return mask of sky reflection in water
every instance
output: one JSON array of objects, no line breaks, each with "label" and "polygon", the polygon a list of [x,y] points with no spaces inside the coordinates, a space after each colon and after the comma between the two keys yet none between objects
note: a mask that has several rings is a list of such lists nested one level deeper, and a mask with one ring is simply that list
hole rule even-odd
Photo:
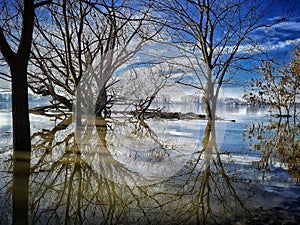
[{"label": "sky reflection in water", "polygon": [[[287,124],[284,119],[279,123],[275,120],[271,121],[260,112],[254,112],[246,107],[226,108],[221,115],[226,119],[236,119],[235,123],[217,120],[215,126],[204,121],[152,120],[141,122],[118,119],[99,120],[85,123],[76,130],[71,117],[50,128],[50,125],[56,122],[37,116],[31,116],[34,129],[32,134],[33,152],[26,156],[13,155],[10,148],[1,146],[0,191],[0,201],[1,205],[0,218],[1,224],[9,224],[21,217],[23,224],[196,224],[232,224],[236,222],[250,224],[259,221],[270,224],[272,220],[295,223],[299,222],[300,192],[298,184],[299,178],[299,127],[295,130],[292,123]],[[8,144],[10,139],[9,126],[1,125],[1,143]]]}]

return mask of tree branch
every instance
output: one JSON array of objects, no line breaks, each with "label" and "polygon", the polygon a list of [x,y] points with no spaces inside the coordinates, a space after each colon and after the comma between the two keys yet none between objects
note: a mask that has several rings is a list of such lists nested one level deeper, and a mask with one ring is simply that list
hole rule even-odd
[{"label": "tree branch", "polygon": [[182,82],[181,80],[178,80],[174,82],[180,84],[187,86],[192,87],[199,90],[204,90],[202,88],[197,85],[195,85],[188,83]]},{"label": "tree branch", "polygon": [[11,82],[11,76],[8,75],[8,74],[1,72],[0,73],[0,79],[10,82]]},{"label": "tree branch", "polygon": [[10,66],[13,62],[15,58],[15,54],[16,55],[12,50],[7,41],[4,35],[4,32],[2,27],[0,27],[0,49],[5,59]]}]

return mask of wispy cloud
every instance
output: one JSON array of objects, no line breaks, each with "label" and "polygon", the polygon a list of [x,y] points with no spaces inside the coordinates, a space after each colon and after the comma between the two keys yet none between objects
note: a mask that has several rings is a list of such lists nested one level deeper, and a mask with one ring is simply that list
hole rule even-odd
[{"label": "wispy cloud", "polygon": [[265,46],[266,50],[274,50],[283,49],[287,47],[292,47],[300,44],[300,38],[295,38],[297,39],[291,40],[280,41],[275,44],[273,43],[269,45],[267,45]]},{"label": "wispy cloud", "polygon": [[281,30],[288,31],[300,31],[300,22],[298,21],[287,21],[283,22],[276,24],[270,28]]},{"label": "wispy cloud", "polygon": [[[273,42],[275,41],[268,41],[263,43],[252,45],[249,44],[241,45],[239,49],[238,53],[242,54],[246,54],[253,55],[258,54],[263,52],[278,51],[285,50],[288,48],[292,48],[298,45],[300,45],[300,38],[295,38],[297,39],[292,39],[281,41]],[[229,50],[232,47],[228,47]]]},{"label": "wispy cloud", "polygon": [[258,41],[262,42],[271,40],[278,41],[278,40],[283,41],[287,39],[295,39],[300,37],[300,21],[296,20],[288,20],[290,21],[285,21],[272,25],[274,26],[267,27],[263,27],[259,28],[254,32],[252,34],[252,38]]}]

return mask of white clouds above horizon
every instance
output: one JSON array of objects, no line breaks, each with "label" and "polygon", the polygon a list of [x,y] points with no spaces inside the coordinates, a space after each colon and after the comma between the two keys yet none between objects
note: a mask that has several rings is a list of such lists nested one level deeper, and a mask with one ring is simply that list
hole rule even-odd
[{"label": "white clouds above horizon", "polygon": [[292,47],[296,46],[300,44],[300,38],[295,38],[297,39],[290,40],[280,41],[275,44],[273,43],[269,45],[271,46],[266,46],[266,49],[269,50],[274,50],[283,49],[287,47]]},{"label": "white clouds above horizon", "polygon": [[286,21],[284,22],[283,22],[276,24],[273,26],[271,27],[274,29],[286,30],[295,31],[300,31],[300,22],[298,21]]},{"label": "white clouds above horizon", "polygon": [[299,18],[290,18],[289,20],[283,21],[275,24],[271,26],[267,26],[261,27],[255,30],[251,36],[253,39],[258,41],[262,43],[263,42],[268,42],[271,40],[275,42],[279,42],[289,40],[295,40],[299,38],[300,38],[300,22]]}]

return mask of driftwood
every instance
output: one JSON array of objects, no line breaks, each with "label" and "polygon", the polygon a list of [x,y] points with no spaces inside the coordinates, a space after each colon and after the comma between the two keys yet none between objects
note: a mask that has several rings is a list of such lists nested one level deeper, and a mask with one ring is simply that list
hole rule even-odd
[{"label": "driftwood", "polygon": [[[158,110],[149,110],[143,113],[143,118],[145,119],[154,118],[173,119],[179,119],[177,120],[184,119],[191,119],[189,120],[196,119],[206,119],[206,115],[202,114],[198,114],[190,112],[189,113],[171,112],[165,112]],[[136,116],[140,115],[140,111],[138,110],[134,110],[136,111],[131,111],[132,116]]]}]

